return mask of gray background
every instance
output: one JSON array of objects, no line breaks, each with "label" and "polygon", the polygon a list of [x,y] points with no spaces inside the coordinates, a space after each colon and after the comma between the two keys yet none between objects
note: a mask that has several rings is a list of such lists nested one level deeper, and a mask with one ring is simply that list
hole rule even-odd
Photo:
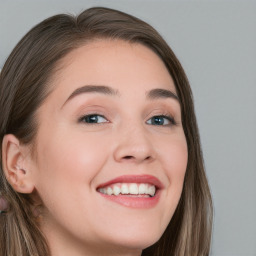
[{"label": "gray background", "polygon": [[106,6],[125,11],[145,20],[155,27],[164,37],[177,55],[186,71],[193,90],[198,121],[207,172],[214,201],[215,213],[212,249],[212,256],[256,256],[256,250],[256,156],[256,103],[255,99],[256,93],[256,1],[217,1],[203,0],[199,1],[123,0],[110,1],[62,0],[25,0],[0,0],[0,69],[12,49],[21,37],[34,25],[48,16],[63,12],[78,13],[84,9],[93,6]]}]

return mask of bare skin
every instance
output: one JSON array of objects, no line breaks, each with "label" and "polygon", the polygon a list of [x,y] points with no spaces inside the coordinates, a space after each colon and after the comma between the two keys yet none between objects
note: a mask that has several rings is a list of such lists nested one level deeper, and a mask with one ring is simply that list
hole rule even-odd
[{"label": "bare skin", "polygon": [[[158,56],[145,46],[119,41],[110,41],[104,40],[92,42],[73,51],[62,60],[62,67],[51,82],[54,89],[38,111],[39,128],[36,139],[36,159],[27,154],[23,161],[29,175],[30,189],[36,190],[44,204],[42,229],[46,236],[53,256],[92,256],[96,255],[139,256],[143,249],[155,243],[161,236],[171,219],[180,198],[187,164],[187,145],[181,121],[181,113],[179,101],[175,98],[176,92],[173,81],[164,64]],[[137,185],[143,184],[156,186],[155,196],[143,195],[144,199],[139,199],[140,195],[132,195],[136,199],[129,200],[118,195],[106,195],[98,190],[109,188],[118,190],[124,183],[129,185],[136,182],[137,177],[141,178]],[[103,185],[124,176],[126,180],[111,184]],[[6,138],[7,144],[14,143],[11,139]],[[114,196],[119,197],[119,201],[112,200]]]}]

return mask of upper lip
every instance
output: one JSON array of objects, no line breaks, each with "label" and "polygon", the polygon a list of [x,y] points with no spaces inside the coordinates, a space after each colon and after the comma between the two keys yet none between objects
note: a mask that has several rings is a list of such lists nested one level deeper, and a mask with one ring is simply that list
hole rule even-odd
[{"label": "upper lip", "polygon": [[147,183],[153,185],[158,189],[160,189],[164,187],[162,183],[159,179],[154,176],[150,175],[123,175],[101,184],[97,187],[97,189],[112,185],[112,184],[119,183]]}]

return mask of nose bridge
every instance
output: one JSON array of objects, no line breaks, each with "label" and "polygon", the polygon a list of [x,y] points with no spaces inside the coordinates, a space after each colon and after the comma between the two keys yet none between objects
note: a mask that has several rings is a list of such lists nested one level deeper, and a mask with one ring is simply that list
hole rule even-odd
[{"label": "nose bridge", "polygon": [[120,128],[117,144],[114,153],[114,157],[116,161],[128,161],[139,162],[147,160],[148,161],[154,159],[154,149],[149,135],[147,130],[143,124],[138,122],[131,122],[128,124],[123,124]]}]

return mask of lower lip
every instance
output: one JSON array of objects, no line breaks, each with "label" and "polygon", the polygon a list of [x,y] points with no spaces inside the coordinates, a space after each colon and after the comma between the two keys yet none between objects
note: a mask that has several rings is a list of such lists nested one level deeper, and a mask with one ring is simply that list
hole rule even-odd
[{"label": "lower lip", "polygon": [[158,202],[160,197],[160,192],[161,191],[157,190],[155,196],[151,197],[139,197],[131,196],[131,197],[123,195],[116,196],[114,195],[108,195],[101,193],[99,194],[106,199],[114,202],[121,205],[128,207],[135,208],[139,208],[143,209],[152,208],[157,205]]}]

